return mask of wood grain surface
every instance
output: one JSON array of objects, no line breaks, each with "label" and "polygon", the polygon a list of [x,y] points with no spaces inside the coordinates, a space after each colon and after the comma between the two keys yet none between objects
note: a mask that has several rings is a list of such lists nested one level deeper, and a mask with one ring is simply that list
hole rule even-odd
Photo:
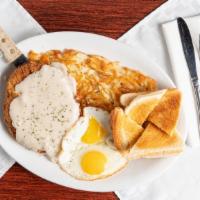
[{"label": "wood grain surface", "polygon": [[[76,31],[91,32],[107,36],[116,39],[128,30],[160,5],[166,1],[162,0],[88,0],[31,0],[18,0],[28,11],[48,32],[57,31]],[[47,200],[60,200],[64,199],[69,200],[98,200],[102,199],[107,200],[116,200],[117,198],[114,193],[96,193],[80,191],[67,188],[48,182],[32,174],[17,164],[15,164],[5,175],[0,181],[0,200]]]}]

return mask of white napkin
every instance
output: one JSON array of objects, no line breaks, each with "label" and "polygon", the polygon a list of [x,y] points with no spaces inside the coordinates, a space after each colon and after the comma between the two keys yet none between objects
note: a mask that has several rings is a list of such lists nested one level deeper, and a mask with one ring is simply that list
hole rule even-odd
[{"label": "white napkin", "polygon": [[127,190],[115,192],[121,200],[200,200],[200,171],[199,173],[200,165],[200,148],[193,148],[187,147],[184,152],[173,165],[173,166],[169,169],[162,175],[151,183],[147,183],[141,186],[141,185],[135,188],[131,188]]},{"label": "white napkin", "polygon": [[[13,0],[1,0],[0,3],[0,25],[15,42],[18,42],[22,40],[45,32],[43,28],[29,15],[17,1]],[[6,171],[14,164],[14,160],[6,154],[2,148],[0,146],[0,177],[5,174]],[[0,61],[1,65],[3,64],[2,58]],[[2,94],[1,96],[1,101],[2,99]]]},{"label": "white napkin", "polygon": [[[170,58],[173,72],[174,72],[175,81],[179,89],[183,90],[183,105],[184,111],[187,115],[187,119],[186,121],[188,129],[188,143],[193,146],[199,146],[200,142],[198,126],[198,120],[195,103],[195,99],[193,93],[193,91],[188,68],[184,55],[182,46],[179,32],[177,23],[177,19],[175,21],[164,24],[162,26],[163,31],[168,49],[168,51]],[[200,25],[200,16],[196,16],[191,18],[185,19],[188,26],[193,40],[196,55],[197,71],[200,78],[200,68],[198,52],[199,47]]]}]

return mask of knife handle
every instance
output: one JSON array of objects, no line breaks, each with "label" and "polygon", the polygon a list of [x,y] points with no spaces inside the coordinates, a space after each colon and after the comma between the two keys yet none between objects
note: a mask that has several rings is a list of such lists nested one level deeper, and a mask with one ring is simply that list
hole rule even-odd
[{"label": "knife handle", "polygon": [[6,61],[9,63],[13,62],[15,60],[22,54],[20,50],[17,48],[15,44],[12,40],[4,31],[0,26],[0,49],[2,52]]}]

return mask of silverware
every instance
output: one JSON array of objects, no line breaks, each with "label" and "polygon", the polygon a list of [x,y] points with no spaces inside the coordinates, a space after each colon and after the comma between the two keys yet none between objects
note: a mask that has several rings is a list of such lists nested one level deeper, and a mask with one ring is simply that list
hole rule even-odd
[{"label": "silverware", "polygon": [[196,108],[198,119],[199,133],[200,131],[200,89],[197,71],[196,67],[195,54],[194,47],[192,41],[191,35],[188,27],[184,19],[179,17],[177,20],[179,31],[180,36],[182,44],[183,50],[188,67],[192,84],[196,102]]}]

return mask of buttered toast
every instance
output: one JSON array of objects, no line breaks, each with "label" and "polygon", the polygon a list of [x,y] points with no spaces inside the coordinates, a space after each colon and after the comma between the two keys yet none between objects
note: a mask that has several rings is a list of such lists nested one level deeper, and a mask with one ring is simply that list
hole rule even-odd
[{"label": "buttered toast", "polygon": [[172,135],[175,129],[177,123],[180,110],[181,98],[181,94],[179,90],[175,89],[170,89],[168,90],[167,90],[163,97],[161,99],[159,103],[155,108],[150,114],[148,118],[148,122],[149,121],[158,127],[166,133],[170,135]]},{"label": "buttered toast", "polygon": [[[182,151],[183,147],[183,143],[182,139],[176,130],[176,126],[179,114],[180,109],[181,95],[179,90],[175,89],[167,89],[148,93],[131,93],[122,95],[122,98],[120,98],[121,103],[125,106],[125,109],[115,109],[111,116],[114,143],[119,150],[124,151],[130,152],[130,157],[135,159],[144,157],[147,158],[160,157],[177,154]],[[132,127],[132,132],[131,129],[127,131],[128,127]]]},{"label": "buttered toast", "polygon": [[129,148],[136,142],[143,130],[143,127],[138,124],[126,115],[125,115],[124,111],[120,108],[115,108],[111,113],[111,121],[112,133],[114,141],[114,143],[118,150],[126,150]]},{"label": "buttered toast", "polygon": [[[146,120],[149,114],[159,102],[159,101],[166,91],[167,90],[159,90],[161,91],[152,92],[147,94],[141,93],[139,94],[141,95],[136,96],[136,94],[130,96],[128,99],[133,98],[133,99],[129,104],[124,110],[120,108],[116,108],[112,111],[111,116],[111,120],[112,132],[115,145],[119,150],[126,150],[135,144],[135,143],[140,136],[143,129],[142,125]],[[126,98],[123,100],[127,101]]]},{"label": "buttered toast", "polygon": [[183,142],[176,130],[173,134],[174,135],[170,136],[161,130],[151,123],[149,123],[139,139],[137,141],[133,147],[131,149],[129,154],[129,158],[133,159],[144,158],[150,158],[165,157],[170,155],[174,155],[181,152],[183,149]]},{"label": "buttered toast", "polygon": [[125,109],[125,114],[131,118],[134,121],[140,125],[142,125],[146,120],[149,115],[153,110],[159,102],[162,96],[165,94],[166,90],[158,90],[160,91],[152,92],[151,92],[147,94],[142,94],[134,98],[131,102]]}]

